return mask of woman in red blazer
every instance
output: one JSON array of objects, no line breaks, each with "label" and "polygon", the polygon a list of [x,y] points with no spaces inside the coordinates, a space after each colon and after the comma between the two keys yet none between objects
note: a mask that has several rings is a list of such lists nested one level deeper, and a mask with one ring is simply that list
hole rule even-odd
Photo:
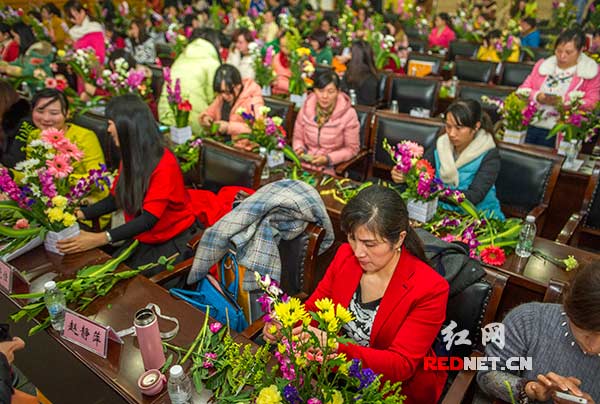
[{"label": "woman in red blazer", "polygon": [[[406,403],[433,404],[438,402],[447,378],[446,372],[423,370],[423,359],[427,356],[435,356],[432,346],[445,318],[449,287],[445,279],[432,269],[427,263],[421,241],[409,225],[407,209],[402,199],[394,190],[380,186],[371,186],[361,192],[347,204],[342,212],[341,227],[348,236],[349,243],[342,245],[317,288],[305,304],[309,311],[317,311],[314,301],[327,297],[348,308],[356,319],[344,326],[344,332],[357,343],[340,344],[337,349],[351,359],[356,358],[362,361],[363,366],[383,375],[386,380],[402,382],[402,394],[407,396]],[[264,327],[265,338],[273,340],[274,336]],[[321,333],[319,329],[313,328],[312,332]]]}]

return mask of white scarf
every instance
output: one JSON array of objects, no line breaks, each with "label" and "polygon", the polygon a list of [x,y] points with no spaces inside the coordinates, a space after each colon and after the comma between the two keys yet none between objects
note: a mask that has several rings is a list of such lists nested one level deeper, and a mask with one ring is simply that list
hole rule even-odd
[{"label": "white scarf", "polygon": [[459,183],[458,169],[474,160],[483,154],[496,147],[492,135],[480,128],[474,138],[455,161],[454,156],[454,147],[451,143],[447,134],[442,135],[438,138],[436,146],[440,165],[439,175],[443,183],[458,187]]},{"label": "white scarf", "polygon": [[74,25],[69,31],[70,35],[74,41],[77,41],[84,36],[90,33],[99,32],[104,32],[102,25],[97,22],[91,21],[87,15],[80,26]]}]

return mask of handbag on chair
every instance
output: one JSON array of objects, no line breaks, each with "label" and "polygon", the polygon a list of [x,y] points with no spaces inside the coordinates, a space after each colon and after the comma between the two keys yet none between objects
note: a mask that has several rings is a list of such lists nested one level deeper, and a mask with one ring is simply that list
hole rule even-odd
[{"label": "handbag on chair", "polygon": [[237,332],[241,332],[249,326],[243,310],[237,302],[239,291],[239,279],[240,275],[237,265],[232,265],[229,269],[233,270],[233,279],[227,286],[225,283],[225,262],[228,257],[235,261],[233,254],[229,253],[221,260],[220,273],[220,281],[209,274],[199,282],[195,291],[176,288],[170,289],[170,294],[187,302],[206,313],[207,307],[210,307],[209,315],[216,320],[223,324],[228,324],[231,329]]}]

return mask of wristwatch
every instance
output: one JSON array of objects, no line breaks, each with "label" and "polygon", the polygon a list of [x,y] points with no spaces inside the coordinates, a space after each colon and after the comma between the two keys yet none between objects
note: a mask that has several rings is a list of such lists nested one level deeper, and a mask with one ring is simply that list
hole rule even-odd
[{"label": "wristwatch", "polygon": [[111,235],[109,231],[106,231],[105,234],[107,241],[109,245],[112,244],[112,240],[113,242]]}]

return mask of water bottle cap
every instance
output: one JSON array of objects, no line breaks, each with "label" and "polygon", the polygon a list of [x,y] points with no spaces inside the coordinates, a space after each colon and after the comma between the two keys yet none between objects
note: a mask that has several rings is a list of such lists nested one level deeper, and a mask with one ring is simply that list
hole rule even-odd
[{"label": "water bottle cap", "polygon": [[45,291],[46,290],[51,290],[56,288],[56,283],[53,281],[49,281],[44,284]]},{"label": "water bottle cap", "polygon": [[526,218],[526,222],[533,223],[535,223],[535,216],[531,215],[528,215]]},{"label": "water bottle cap", "polygon": [[178,377],[182,375],[183,374],[183,370],[182,366],[178,365],[175,365],[170,368],[169,373],[171,377]]}]

